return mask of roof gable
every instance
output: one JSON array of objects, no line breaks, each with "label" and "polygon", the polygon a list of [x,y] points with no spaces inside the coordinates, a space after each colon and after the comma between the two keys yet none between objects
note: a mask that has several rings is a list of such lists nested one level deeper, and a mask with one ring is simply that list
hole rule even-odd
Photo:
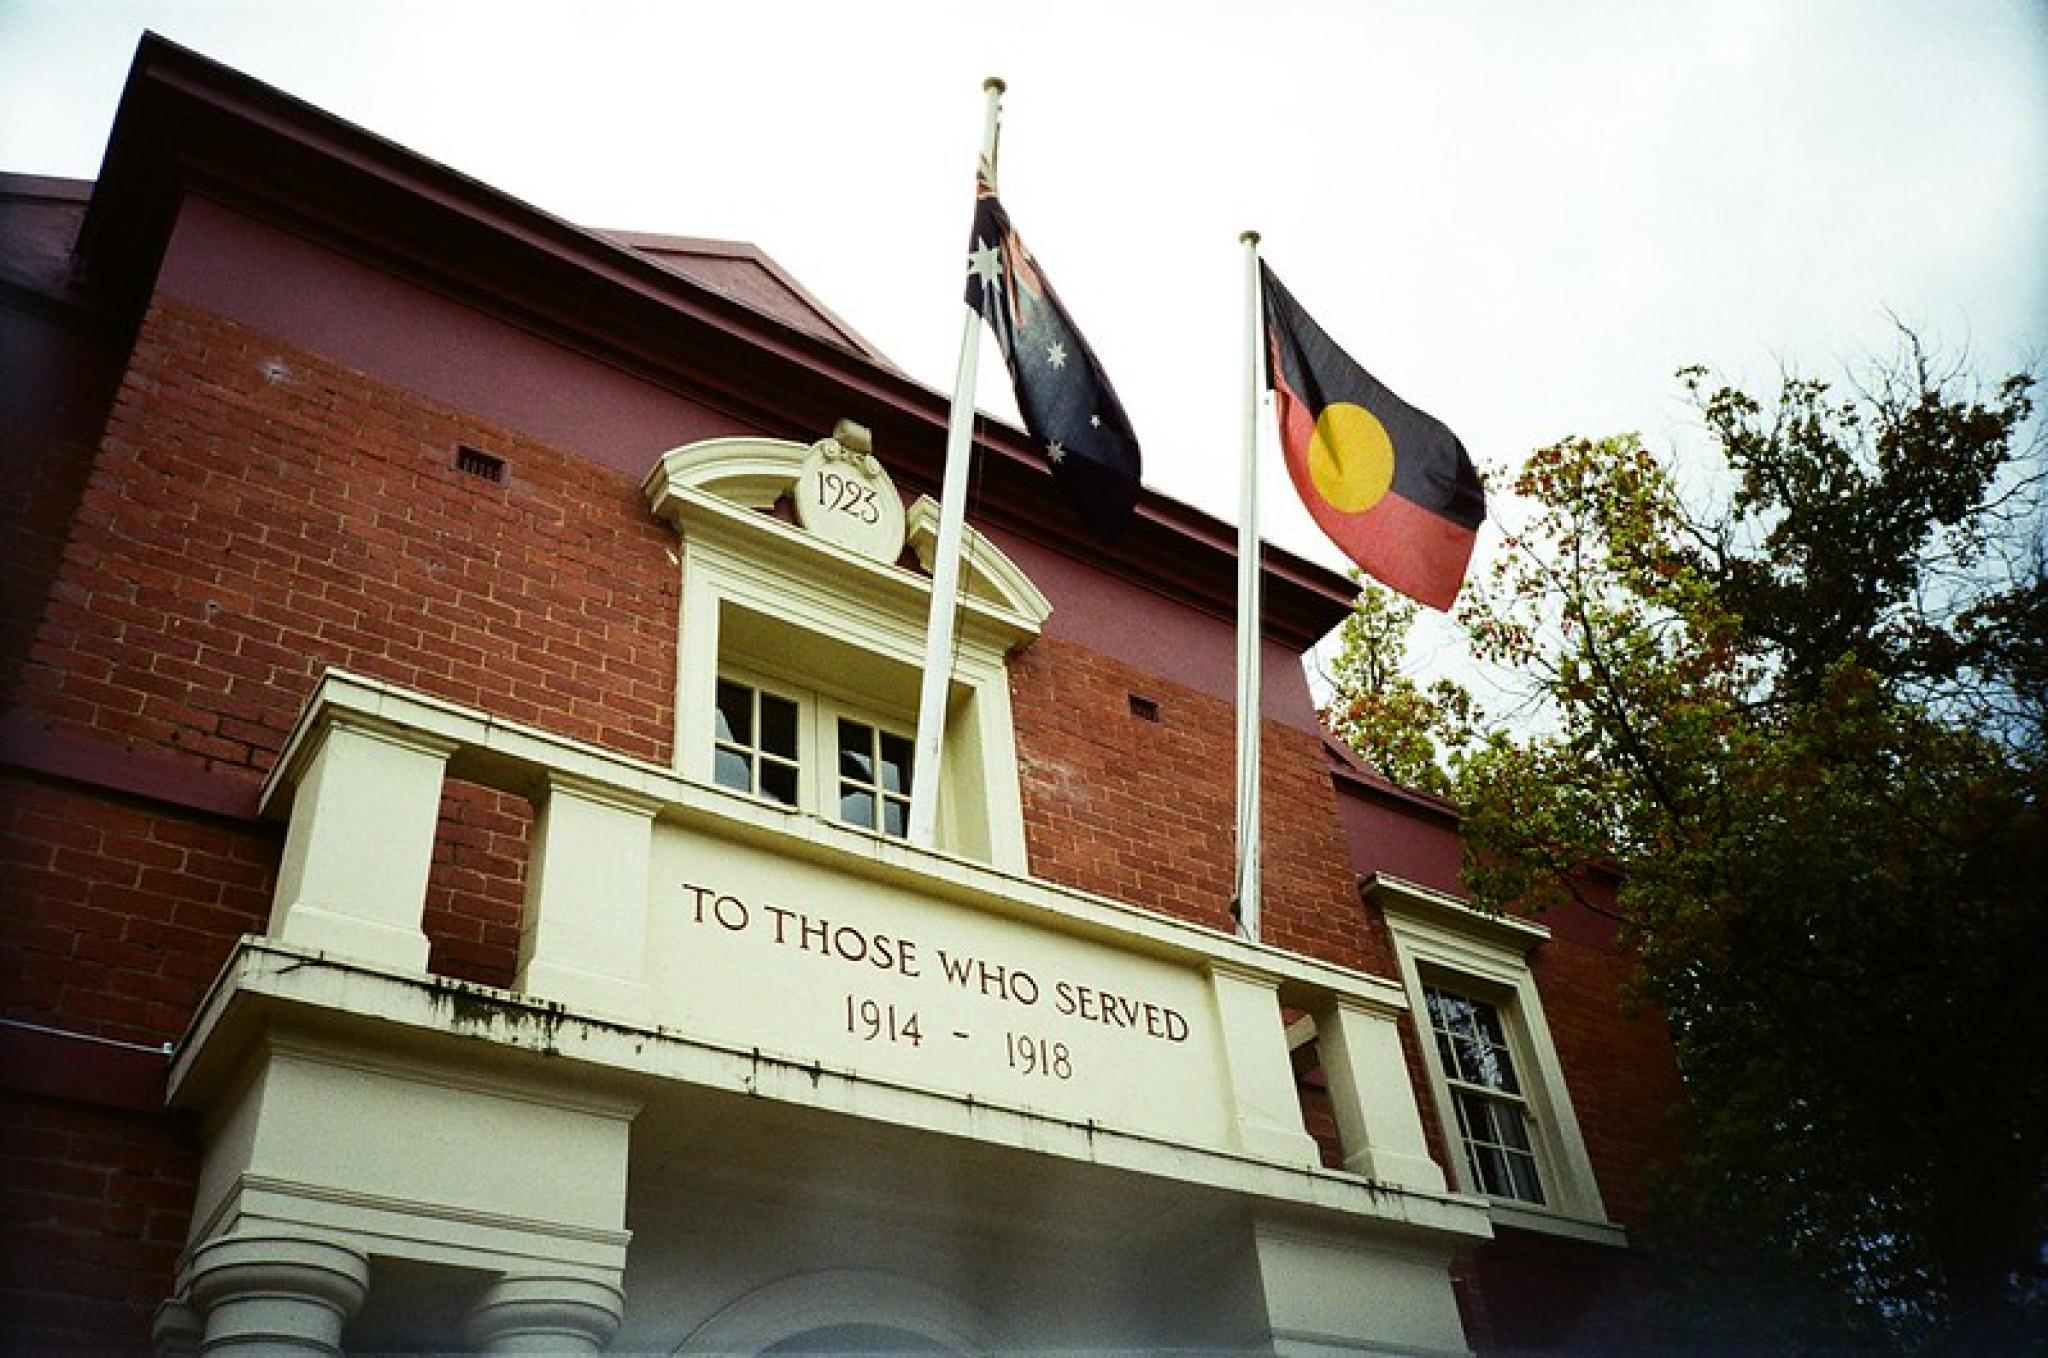
[{"label": "roof gable", "polygon": [[593,233],[625,246],[676,274],[712,289],[800,331],[837,344],[861,356],[901,371],[891,360],[809,292],[761,249],[751,243],[618,230],[601,230]]}]

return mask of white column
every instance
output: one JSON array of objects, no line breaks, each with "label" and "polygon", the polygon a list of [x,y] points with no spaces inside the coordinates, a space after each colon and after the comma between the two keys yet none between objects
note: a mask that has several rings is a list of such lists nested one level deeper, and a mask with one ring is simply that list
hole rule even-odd
[{"label": "white column", "polygon": [[194,1307],[204,1316],[203,1355],[339,1355],[342,1329],[367,1294],[368,1264],[362,1253],[333,1243],[302,1236],[236,1233],[206,1241],[192,1255],[190,1291]]},{"label": "white column", "polygon": [[492,1285],[472,1311],[465,1325],[465,1342],[487,1355],[538,1354],[574,1355],[599,1353],[619,1327],[623,1313],[623,1292],[607,1281],[578,1275],[508,1275]]},{"label": "white column", "polygon": [[425,971],[429,947],[421,923],[447,758],[456,746],[422,734],[392,730],[337,715],[329,719],[293,793],[291,814],[269,925],[269,935],[287,943],[416,972]]},{"label": "white column", "polygon": [[153,1319],[152,1337],[156,1358],[198,1358],[204,1331],[203,1319],[188,1301],[181,1297],[172,1297],[159,1305]]},{"label": "white column", "polygon": [[1318,1046],[1345,1157],[1345,1169],[1382,1183],[1440,1193],[1445,1187],[1442,1171],[1430,1157],[1400,1036],[1401,1011],[1371,1005],[1341,994],[1315,1014]]},{"label": "white column", "polygon": [[1213,964],[1209,973],[1223,1047],[1222,1055],[1233,1105],[1234,1140],[1238,1148],[1265,1159],[1303,1166],[1319,1163],[1319,1149],[1304,1127],[1279,1005],[1276,981],[1256,973]]},{"label": "white column", "polygon": [[631,1019],[645,1018],[644,958],[647,946],[648,877],[654,817],[660,802],[551,771],[535,820],[521,936],[518,988],[532,995]]}]

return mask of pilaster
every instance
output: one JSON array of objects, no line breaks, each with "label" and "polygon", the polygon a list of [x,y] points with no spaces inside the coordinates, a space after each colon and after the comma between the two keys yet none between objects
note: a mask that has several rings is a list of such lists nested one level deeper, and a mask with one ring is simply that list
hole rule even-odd
[{"label": "pilaster", "polygon": [[456,744],[420,731],[402,731],[336,713],[324,724],[296,787],[269,925],[272,938],[342,956],[417,972],[426,970],[429,945],[421,926],[446,762]]},{"label": "pilaster", "polygon": [[1319,1150],[1304,1128],[1284,1031],[1276,978],[1213,963],[1207,970],[1219,1021],[1224,1071],[1231,1103],[1233,1139],[1237,1148],[1262,1158],[1297,1165],[1318,1163]]},{"label": "pilaster", "polygon": [[656,801],[550,770],[535,822],[520,946],[518,989],[533,995],[626,1018],[643,1019],[647,1006],[643,970],[647,946],[648,875]]},{"label": "pilaster", "polygon": [[1441,1170],[1429,1154],[1398,1027],[1399,1012],[1366,1005],[1346,995],[1334,994],[1315,1013],[1318,1046],[1348,1170],[1382,1183],[1431,1192],[1442,1192],[1446,1184]]}]

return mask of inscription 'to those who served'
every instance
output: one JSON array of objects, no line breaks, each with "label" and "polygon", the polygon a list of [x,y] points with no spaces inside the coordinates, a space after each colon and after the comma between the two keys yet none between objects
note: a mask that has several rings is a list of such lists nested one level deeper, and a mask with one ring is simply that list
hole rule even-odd
[{"label": "inscription 'to those who served'", "polygon": [[750,902],[712,887],[685,882],[686,917],[694,925],[748,937],[764,946],[793,950],[842,964],[1026,1009],[1047,1011],[1081,1023],[1173,1044],[1187,1043],[1191,1033],[1189,1021],[1181,1011],[1144,996],[1057,977],[1046,984],[1033,971],[956,947],[950,948],[766,902]]}]

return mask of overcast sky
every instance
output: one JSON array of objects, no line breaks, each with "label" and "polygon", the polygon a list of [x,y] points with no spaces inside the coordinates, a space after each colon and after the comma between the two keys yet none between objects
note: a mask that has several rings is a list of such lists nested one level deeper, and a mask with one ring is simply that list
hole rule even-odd
[{"label": "overcast sky", "polygon": [[[1506,466],[1564,434],[1640,430],[1656,448],[1683,448],[1688,420],[1671,373],[1692,361],[1756,384],[1788,366],[1823,376],[1890,346],[1890,312],[1984,370],[2008,371],[2048,352],[2048,2],[2029,0],[1527,0],[1521,3],[1276,0],[1044,3],[530,3],[414,0],[0,0],[0,170],[93,177],[137,38],[146,27],[580,225],[752,240],[917,379],[949,390],[960,336],[961,284],[986,75],[1007,79],[1000,171],[1004,203],[1115,381],[1145,447],[1147,484],[1234,522],[1240,441],[1244,228],[1263,232],[1265,257],[1327,330],[1384,382],[1454,427],[1482,466]],[[1288,488],[1265,429],[1264,536],[1319,562],[1340,565]],[[985,346],[979,403],[1014,419],[1001,361]]]}]

